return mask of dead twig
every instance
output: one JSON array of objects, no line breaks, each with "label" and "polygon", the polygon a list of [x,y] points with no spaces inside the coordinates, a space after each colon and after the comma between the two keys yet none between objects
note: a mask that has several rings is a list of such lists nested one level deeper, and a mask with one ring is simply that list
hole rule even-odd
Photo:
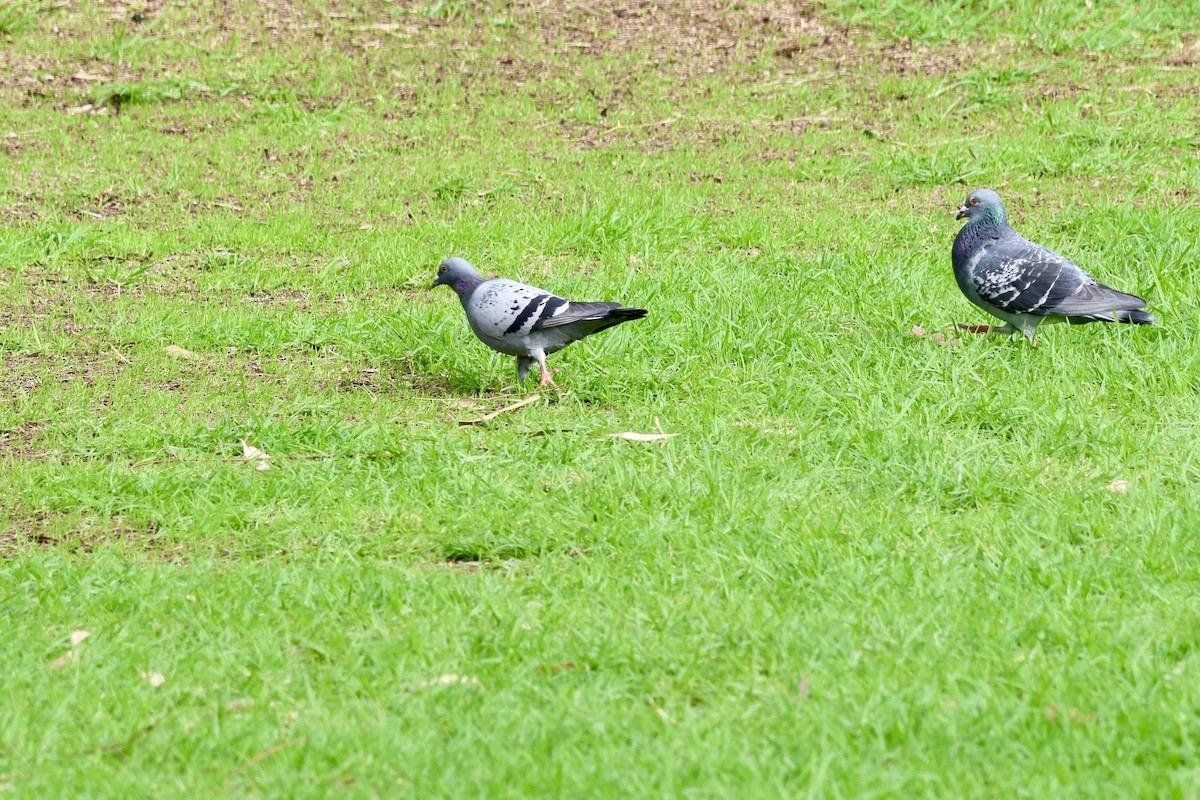
[{"label": "dead twig", "polygon": [[273,755],[285,749],[302,744],[307,740],[304,736],[279,743],[260,752],[249,759],[246,765],[251,765],[256,764]]},{"label": "dead twig", "polygon": [[142,467],[160,464],[190,462],[230,462],[243,461],[246,459],[240,458],[196,457],[171,457],[173,458],[157,459],[142,461],[131,465],[131,469],[135,470]]},{"label": "dead twig", "polygon": [[463,426],[482,424],[490,421],[505,413],[514,411],[536,402],[542,399],[540,393],[536,393],[528,397],[515,403],[508,405],[487,414],[479,418],[470,420],[459,420],[458,425]]},{"label": "dead twig", "polygon": [[[180,463],[227,463],[244,462],[256,460],[243,457],[173,457],[169,458],[147,460],[134,463],[130,468],[135,470],[145,466]],[[283,454],[278,457],[281,461],[294,460],[323,460],[344,458],[382,459],[395,458],[396,454],[386,452],[382,453],[348,453],[326,454]]]},{"label": "dead twig", "polygon": [[621,130],[633,130],[673,125],[677,118],[668,118],[663,120],[637,124],[627,125],[619,123],[603,131],[597,133],[596,138],[601,139],[606,136]]},{"label": "dead twig", "polygon": [[160,715],[149,722],[142,728],[136,731],[126,739],[120,742],[94,747],[84,752],[89,755],[101,752],[119,752],[124,751],[145,735],[153,730],[159,725],[174,711],[178,704],[178,702],[170,707]]},{"label": "dead twig", "polygon": [[128,358],[121,353],[115,346],[110,344],[110,348],[119,360],[127,364],[132,364],[133,362]]}]

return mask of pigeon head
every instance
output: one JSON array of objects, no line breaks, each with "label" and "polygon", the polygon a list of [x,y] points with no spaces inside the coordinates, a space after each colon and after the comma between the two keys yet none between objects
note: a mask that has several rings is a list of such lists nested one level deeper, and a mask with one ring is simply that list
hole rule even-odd
[{"label": "pigeon head", "polygon": [[469,262],[461,258],[453,257],[445,260],[439,265],[437,276],[431,288],[441,285],[450,285],[461,298],[470,293],[469,292],[485,280]]},{"label": "pigeon head", "polygon": [[966,219],[970,222],[975,222],[997,224],[1003,224],[1007,222],[1005,206],[999,195],[991,189],[979,189],[970,193],[964,203],[958,207],[957,219]]}]

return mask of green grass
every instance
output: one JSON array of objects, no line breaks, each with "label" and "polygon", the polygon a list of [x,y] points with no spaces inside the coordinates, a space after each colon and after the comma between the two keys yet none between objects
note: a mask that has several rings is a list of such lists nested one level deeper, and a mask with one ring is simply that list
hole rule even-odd
[{"label": "green grass", "polygon": [[[1200,507],[1199,173],[1195,5],[941,3],[681,4],[667,6],[247,3],[122,5],[19,3],[0,13],[0,286],[0,355],[7,378],[0,407],[0,675],[0,789],[17,796],[1193,797],[1200,793]],[[977,185],[999,190],[1019,231],[1073,257],[1105,282],[1148,298],[1160,326],[1047,328],[1038,343],[977,336],[946,345],[910,333],[988,321],[961,297],[949,272],[954,208]],[[425,291],[446,255],[580,299],[619,299],[651,314],[552,356],[564,390],[482,427],[456,424],[524,396],[511,363],[474,340],[450,291]],[[610,439],[609,433],[676,432],[666,445]],[[239,460],[242,438],[272,456],[266,471]]]}]

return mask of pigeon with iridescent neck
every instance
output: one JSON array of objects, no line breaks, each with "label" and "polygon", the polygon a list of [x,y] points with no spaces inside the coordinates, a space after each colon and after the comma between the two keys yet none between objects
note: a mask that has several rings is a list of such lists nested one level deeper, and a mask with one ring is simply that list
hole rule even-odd
[{"label": "pigeon with iridescent neck", "polygon": [[952,264],[957,283],[967,299],[990,314],[1008,323],[1003,326],[958,326],[974,332],[1022,333],[1035,345],[1035,330],[1042,321],[1082,324],[1097,321],[1138,324],[1153,324],[1154,316],[1143,310],[1147,303],[1139,297],[1117,291],[1100,283],[1070,260],[1022,237],[1008,225],[1005,206],[997,193],[989,189],[980,189],[970,193],[958,210],[957,218],[968,220],[955,239],[952,251]]},{"label": "pigeon with iridescent neck", "polygon": [[648,311],[623,306],[615,302],[580,302],[567,300],[542,289],[505,279],[485,279],[463,258],[449,258],[441,263],[433,286],[450,285],[461,300],[470,328],[482,342],[494,350],[517,358],[518,381],[523,381],[535,362],[540,370],[540,386],[554,386],[553,372],[546,368],[545,357],[587,336],[625,322],[645,317]]}]

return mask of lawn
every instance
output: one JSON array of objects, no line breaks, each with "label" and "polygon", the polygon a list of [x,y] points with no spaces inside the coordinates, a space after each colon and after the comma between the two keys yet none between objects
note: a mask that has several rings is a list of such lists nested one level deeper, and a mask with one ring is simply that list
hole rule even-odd
[{"label": "lawn", "polygon": [[[0,3],[0,506],[0,792],[23,797],[1197,797],[1200,783],[1200,3],[749,1],[470,2],[23,1]],[[1151,304],[1158,326],[1047,326],[1037,342],[961,333],[953,324],[990,321],[960,295],[949,268],[957,204],[981,185],[1001,192],[1015,228]],[[483,424],[462,425],[535,392],[472,335],[452,291],[427,289],[449,255],[578,300],[618,300],[651,313],[552,355],[561,389]],[[621,439],[622,432],[676,434],[663,442]]]}]

